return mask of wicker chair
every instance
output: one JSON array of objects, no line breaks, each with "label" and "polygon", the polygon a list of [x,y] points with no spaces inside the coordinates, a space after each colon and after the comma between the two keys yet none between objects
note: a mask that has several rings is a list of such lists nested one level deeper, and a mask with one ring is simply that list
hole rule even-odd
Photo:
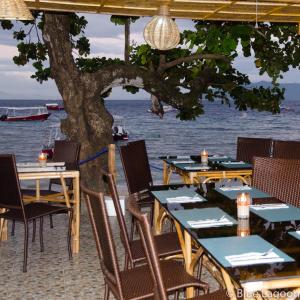
[{"label": "wicker chair", "polygon": [[[131,142],[124,146],[120,146],[120,151],[121,159],[124,171],[128,189],[129,194],[133,194],[138,193],[139,197],[139,206],[142,208],[150,208],[150,219],[152,225],[153,214],[154,198],[150,194],[148,190],[153,183],[145,142],[143,139],[138,141]],[[132,219],[131,228],[131,240],[133,236],[134,219]]]},{"label": "wicker chair", "polygon": [[[96,193],[81,185],[81,191],[83,192],[93,230],[101,267],[104,275],[105,285],[105,300],[109,299],[110,291],[114,295],[116,299],[127,300],[149,299],[154,297],[154,284],[151,275],[150,269],[148,265],[139,266],[127,270],[121,271],[118,262],[116,250],[111,228],[108,217],[103,195],[102,193]],[[189,275],[185,272],[181,263],[171,260],[166,260],[161,263],[162,275],[166,284],[166,290],[170,293],[174,293],[179,289],[189,287],[206,288],[206,284]]]},{"label": "wicker chair", "polygon": [[[56,140],[55,142],[53,155],[52,162],[65,162],[66,168],[68,170],[78,170],[78,166],[80,149],[80,144],[76,142],[63,140]],[[60,179],[50,179],[48,189],[44,190],[40,190],[40,195],[42,200],[56,202],[60,203],[65,204],[64,193],[52,190],[53,185],[61,185]],[[22,193],[25,199],[30,201],[36,199],[36,189],[22,189]],[[64,180],[68,189],[68,193],[72,195],[72,179],[68,178]],[[50,215],[50,227],[53,228],[53,224],[52,215]],[[13,222],[12,231],[12,236],[14,233],[14,224]],[[70,200],[70,204],[73,204],[72,200]],[[33,239],[34,241],[34,234]]]},{"label": "wicker chair", "polygon": [[274,158],[293,159],[300,159],[300,141],[285,141],[275,140],[273,143],[273,156]]},{"label": "wicker chair", "polygon": [[[130,240],[125,221],[124,217],[122,212],[116,185],[112,174],[109,174],[102,170],[103,174],[104,181],[108,183],[109,188],[110,192],[114,205],[117,217],[120,230],[120,237],[125,249],[126,254],[125,259],[125,269],[131,267],[140,262],[145,262],[145,255],[142,244],[141,240]],[[180,254],[182,254],[182,252],[177,233],[172,232],[154,236],[154,238],[157,245],[158,255],[160,257],[168,257]],[[135,194],[131,196],[138,198]]]},{"label": "wicker chair", "polygon": [[257,157],[254,159],[253,174],[253,178],[252,185],[257,188],[277,198],[282,201],[289,203],[296,206],[300,207],[300,160],[287,159],[273,158],[265,158]]},{"label": "wicker chair", "polygon": [[236,159],[240,161],[244,161],[248,163],[252,164],[253,160],[253,157],[257,156],[262,157],[269,157],[271,156],[272,146],[272,139],[258,138],[238,137],[237,142],[237,154]]},{"label": "wicker chair", "polygon": [[45,203],[41,203],[35,202],[24,205],[22,197],[18,177],[14,155],[10,154],[5,155],[0,155],[0,207],[6,211],[1,213],[0,214],[0,219],[9,220],[14,220],[12,221],[23,223],[25,231],[24,238],[24,251],[23,272],[27,271],[28,241],[28,223],[35,222],[38,218],[40,221],[40,243],[41,251],[44,251],[43,236],[43,217],[52,214],[61,212],[65,213],[69,213],[68,243],[69,257],[70,259],[72,257],[71,244],[71,233],[72,213],[72,209],[65,206],[56,206]]}]

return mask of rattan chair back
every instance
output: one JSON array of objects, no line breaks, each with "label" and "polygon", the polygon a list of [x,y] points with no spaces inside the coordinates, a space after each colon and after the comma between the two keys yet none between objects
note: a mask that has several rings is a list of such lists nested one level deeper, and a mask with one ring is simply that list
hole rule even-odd
[{"label": "rattan chair back", "polygon": [[151,227],[148,220],[146,213],[142,213],[140,210],[135,197],[131,196],[128,202],[128,208],[130,212],[134,217],[136,219],[140,237],[143,244],[144,249],[149,267],[151,272],[152,278],[154,285],[154,299],[161,300],[167,300],[168,298],[166,288],[163,279],[163,277],[157,250],[152,232],[151,231]]},{"label": "rattan chair back", "polygon": [[13,209],[22,209],[24,215],[24,207],[22,199],[19,181],[16,167],[15,156],[12,154],[4,154],[0,156],[0,207],[4,208]]},{"label": "rattan chair back", "polygon": [[272,139],[258,138],[238,137],[237,142],[237,152],[236,159],[239,161],[244,161],[251,164],[253,161],[253,157],[257,156],[260,157],[269,157],[271,156],[272,146]]},{"label": "rattan chair back", "polygon": [[255,157],[254,160],[252,185],[257,188],[287,203],[300,207],[300,160],[287,159]]},{"label": "rattan chair back", "polygon": [[104,170],[102,170],[103,175],[103,179],[108,185],[111,197],[112,197],[113,202],[116,213],[117,218],[120,231],[120,236],[121,242],[122,242],[126,252],[128,254],[130,261],[133,261],[133,257],[130,245],[130,241],[129,236],[127,229],[125,220],[123,215],[119,197],[116,184],[113,175],[108,173]]},{"label": "rattan chair back", "polygon": [[105,278],[105,282],[109,285],[111,289],[117,297],[119,299],[123,299],[122,292],[120,276],[119,277],[120,269],[118,263],[115,245],[113,238],[112,230],[110,225],[106,208],[103,194],[94,192],[85,187],[86,186],[81,185],[81,189],[84,195],[92,227],[100,261],[100,264]]},{"label": "rattan chair back", "polygon": [[131,142],[126,145],[120,147],[121,159],[124,171],[129,193],[131,194],[142,191],[148,189],[153,182],[149,162],[145,142],[143,139],[138,141]]},{"label": "rattan chair back", "polygon": [[300,141],[286,141],[274,140],[273,145],[273,157],[276,158],[295,159],[300,159]]},{"label": "rattan chair back", "polygon": [[[55,143],[54,147],[54,151],[52,159],[53,162],[65,162],[66,168],[68,170],[78,170],[79,166],[78,165],[79,162],[80,144],[76,142],[64,140],[56,140]],[[51,184],[61,184],[61,183],[60,179],[51,179],[50,182],[50,186],[51,188]],[[70,186],[72,183],[72,179],[65,179],[67,186]]]}]

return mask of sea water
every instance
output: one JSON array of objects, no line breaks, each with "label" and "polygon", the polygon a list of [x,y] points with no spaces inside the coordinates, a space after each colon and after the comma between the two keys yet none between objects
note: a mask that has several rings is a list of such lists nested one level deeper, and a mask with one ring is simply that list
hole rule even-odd
[{"label": "sea water", "polygon": [[[125,122],[125,126],[129,133],[129,141],[145,139],[147,147],[149,159],[152,166],[152,174],[155,181],[160,183],[162,176],[162,171],[154,167],[162,168],[162,162],[157,158],[162,155],[181,155],[198,154],[205,148],[209,154],[222,154],[236,157],[236,140],[238,136],[255,137],[271,137],[275,139],[292,140],[300,140],[299,130],[300,126],[300,101],[284,101],[284,105],[290,109],[275,115],[270,113],[253,111],[241,112],[231,107],[217,103],[205,103],[205,114],[193,121],[181,121],[176,118],[176,112],[166,113],[163,119],[147,112],[151,101],[125,100],[107,100],[106,104],[111,114],[122,116]],[[0,122],[0,153],[15,153],[18,162],[35,161],[43,144],[48,144],[49,133],[51,126],[59,124],[61,119],[66,117],[64,111],[51,111],[51,115],[47,121],[41,122]],[[0,100],[0,106],[39,106],[52,101]],[[117,159],[117,167],[119,175],[118,184],[125,185],[124,177],[119,159]]]}]

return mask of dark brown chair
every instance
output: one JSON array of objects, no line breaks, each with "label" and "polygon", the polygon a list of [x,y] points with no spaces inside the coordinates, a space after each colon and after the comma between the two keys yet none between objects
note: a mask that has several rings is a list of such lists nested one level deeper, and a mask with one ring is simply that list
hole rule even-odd
[{"label": "dark brown chair", "polygon": [[45,203],[36,202],[25,205],[22,198],[18,177],[14,155],[10,154],[5,155],[0,155],[0,208],[5,209],[5,211],[0,214],[0,219],[11,220],[23,223],[25,231],[24,238],[24,253],[23,272],[27,271],[28,241],[28,223],[40,219],[40,241],[41,251],[44,251],[43,238],[43,217],[52,214],[60,212],[69,213],[68,243],[69,257],[70,259],[72,257],[71,244],[71,233],[72,213],[72,209],[65,206],[56,206]]},{"label": "dark brown chair", "polygon": [[[55,142],[53,155],[52,162],[65,162],[66,170],[78,170],[79,166],[78,165],[79,162],[80,144],[76,142],[63,140],[56,140]],[[40,193],[41,197],[44,198],[50,197],[52,198],[56,197],[63,196],[63,193],[52,190],[52,186],[56,184],[57,185],[61,185],[60,179],[51,179],[49,182],[49,186],[47,190],[41,190]],[[22,192],[25,197],[35,197],[36,191],[35,189],[22,189]],[[72,188],[72,179],[68,178],[65,180],[67,187]],[[60,202],[64,202],[63,200]]]},{"label": "dark brown chair", "polygon": [[[93,230],[101,266],[104,276],[106,286],[104,299],[108,300],[110,292],[118,299],[125,300],[130,299],[134,300],[143,299],[150,299],[154,297],[154,284],[151,276],[151,272],[148,265],[139,266],[127,270],[121,271],[118,262],[116,250],[111,228],[108,217],[103,195],[102,193],[96,193],[81,185],[81,190],[84,194]],[[174,293],[181,288],[193,287],[205,289],[206,285],[184,271],[182,264],[173,260],[166,260],[161,263],[161,271],[166,287],[168,293]]]},{"label": "dark brown chair", "polygon": [[[102,170],[104,179],[108,184],[110,192],[114,205],[117,217],[120,230],[120,237],[126,252],[125,261],[125,268],[132,267],[136,264],[140,262],[145,262],[145,255],[141,241],[142,240],[130,240],[125,221],[124,216],[123,216],[118,194],[117,189],[113,175],[109,174]],[[165,233],[154,237],[157,247],[159,257],[168,257],[180,254],[182,254],[182,252],[177,233],[173,232]],[[137,200],[137,195],[135,194],[130,197],[136,197]]]},{"label": "dark brown chair", "polygon": [[272,139],[258,138],[238,137],[237,142],[237,154],[236,159],[239,161],[243,161],[252,164],[253,158],[253,157],[257,156],[262,157],[269,157],[271,156],[272,146]]},{"label": "dark brown chair", "polygon": [[273,143],[273,156],[274,158],[291,159],[300,159],[300,141],[285,141],[275,140]]},{"label": "dark brown chair", "polygon": [[[128,189],[129,194],[133,194],[137,193],[139,198],[139,204],[140,208],[150,208],[150,219],[152,224],[153,214],[154,198],[150,194],[148,189],[153,183],[149,162],[146,147],[144,139],[137,141],[131,142],[126,145],[120,147],[120,151],[121,159],[124,171]],[[133,228],[134,224],[132,220],[131,239],[133,235]]]},{"label": "dark brown chair", "polygon": [[257,188],[287,203],[300,207],[300,160],[287,159],[273,158],[265,158],[257,157],[254,159],[253,174],[253,178],[252,185]]},{"label": "dark brown chair", "polygon": [[[65,162],[66,170],[78,170],[79,168],[78,164],[79,162],[80,144],[76,142],[63,140],[56,140],[55,142],[53,155],[52,162]],[[40,195],[42,200],[61,203],[65,205],[64,193],[53,190],[53,185],[61,185],[61,179],[50,179],[48,189],[44,190],[40,190]],[[35,200],[36,196],[36,189],[22,189],[22,193],[25,200]],[[68,193],[72,196],[72,178],[66,178],[65,182],[68,189]],[[53,224],[52,215],[50,215],[50,227],[53,228]],[[14,222],[13,224],[12,231],[12,236],[14,233]],[[70,204],[73,204],[72,199],[70,199]]]}]

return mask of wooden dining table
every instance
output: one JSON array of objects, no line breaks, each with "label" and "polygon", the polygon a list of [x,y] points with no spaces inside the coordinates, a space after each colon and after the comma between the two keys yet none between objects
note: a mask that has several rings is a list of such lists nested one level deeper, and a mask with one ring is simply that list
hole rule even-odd
[{"label": "wooden dining table", "polygon": [[[285,289],[286,294],[300,292],[300,209],[283,203],[277,199],[252,187],[231,188],[215,187],[215,183],[208,183],[199,185],[175,185],[155,186],[151,187],[151,192],[155,199],[154,220],[154,226],[155,234],[159,234],[162,230],[162,220],[166,215],[174,222],[182,248],[186,271],[192,274],[200,258],[205,267],[211,272],[216,279],[227,291],[231,299],[235,300],[237,291],[247,299],[274,299],[270,297],[262,298],[262,295],[266,296],[271,295],[270,291]],[[255,264],[247,263],[241,266],[231,266],[225,258],[240,251],[238,247],[244,247],[244,251],[253,249],[267,253],[271,250],[279,254],[280,262],[267,262]],[[250,209],[250,219],[237,219],[237,213],[236,194],[242,191],[251,193],[253,204]],[[230,225],[204,225],[208,219],[218,220],[223,219],[229,220]],[[192,221],[205,220],[197,228]],[[187,289],[187,297],[193,297],[193,289]],[[269,209],[267,205],[276,206],[283,207],[279,209]],[[289,299],[283,297],[279,299]]]},{"label": "wooden dining table", "polygon": [[233,179],[238,179],[245,183],[250,183],[252,174],[252,166],[247,163],[237,161],[229,156],[224,156],[216,155],[208,157],[208,164],[202,164],[200,155],[193,155],[189,156],[163,156],[159,157],[163,162],[163,183],[169,185],[172,174],[176,173],[180,176],[183,183],[190,184],[203,183],[214,180]]},{"label": "wooden dining table", "polygon": [[[36,183],[36,194],[34,197],[30,197],[26,200],[33,201],[44,201],[51,202],[51,197],[47,197],[43,198],[40,193],[40,181],[42,180],[59,179],[61,183],[62,189],[62,193],[63,201],[69,208],[72,204],[73,209],[72,230],[72,249],[73,253],[78,253],[80,248],[80,180],[80,172],[77,170],[66,170],[61,167],[61,170],[53,168],[23,168],[18,168],[18,174],[20,182],[30,180],[30,181],[34,180]],[[1,239],[6,241],[7,237],[7,222],[3,222],[1,225]],[[66,181],[68,178],[72,179],[72,199],[70,199],[69,192],[67,188]],[[55,202],[59,202],[60,201],[52,200]]]}]

